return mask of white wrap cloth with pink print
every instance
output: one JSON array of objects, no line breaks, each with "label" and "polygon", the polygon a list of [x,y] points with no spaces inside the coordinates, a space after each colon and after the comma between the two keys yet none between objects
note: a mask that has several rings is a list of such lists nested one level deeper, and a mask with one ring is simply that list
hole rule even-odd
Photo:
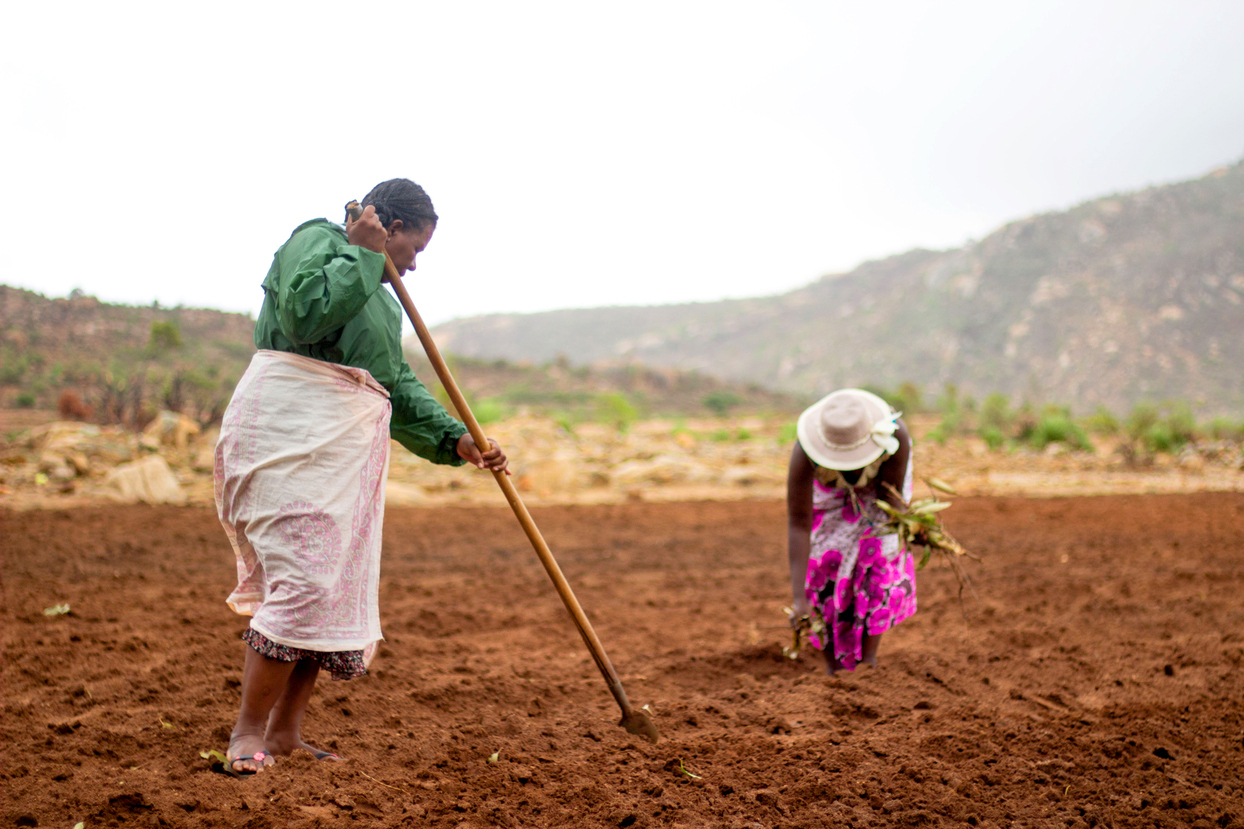
[{"label": "white wrap cloth with pink print", "polygon": [[277,644],[314,651],[362,650],[368,663],[381,636],[378,607],[378,590],[391,408],[387,391],[366,371],[278,351],[261,350],[254,356],[225,413],[215,457],[215,495],[218,514],[236,554],[238,585],[226,601],[236,613],[253,616],[250,627]]}]

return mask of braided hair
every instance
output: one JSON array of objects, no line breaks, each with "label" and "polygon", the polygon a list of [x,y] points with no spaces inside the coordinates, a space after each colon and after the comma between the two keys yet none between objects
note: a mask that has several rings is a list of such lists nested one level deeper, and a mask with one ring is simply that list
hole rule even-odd
[{"label": "braided hair", "polygon": [[427,224],[435,225],[439,218],[434,210],[431,200],[423,188],[408,179],[399,178],[389,180],[376,185],[362,200],[362,206],[373,205],[377,217],[384,227],[388,228],[394,220],[401,220],[404,226],[421,231]]}]

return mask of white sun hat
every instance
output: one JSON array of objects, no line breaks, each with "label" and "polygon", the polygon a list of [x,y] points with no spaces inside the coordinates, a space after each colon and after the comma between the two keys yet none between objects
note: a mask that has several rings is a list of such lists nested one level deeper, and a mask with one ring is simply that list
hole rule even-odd
[{"label": "white sun hat", "polygon": [[898,415],[886,402],[876,395],[860,389],[844,389],[833,392],[808,408],[800,416],[797,423],[797,437],[806,455],[819,466],[837,470],[851,470],[864,468],[881,456],[894,454],[899,449],[899,442],[895,435]]}]

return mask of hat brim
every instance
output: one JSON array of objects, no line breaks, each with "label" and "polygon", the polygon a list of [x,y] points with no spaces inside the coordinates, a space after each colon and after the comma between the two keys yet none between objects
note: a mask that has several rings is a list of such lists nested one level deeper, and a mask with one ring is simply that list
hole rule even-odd
[{"label": "hat brim", "polygon": [[831,447],[820,435],[816,426],[822,411],[831,400],[848,394],[859,400],[865,407],[872,423],[892,415],[892,409],[885,401],[873,393],[858,389],[842,389],[828,395],[809,407],[799,416],[796,427],[798,440],[806,455],[819,466],[842,471],[859,469],[869,465],[886,451],[872,436],[859,446],[844,450]]}]

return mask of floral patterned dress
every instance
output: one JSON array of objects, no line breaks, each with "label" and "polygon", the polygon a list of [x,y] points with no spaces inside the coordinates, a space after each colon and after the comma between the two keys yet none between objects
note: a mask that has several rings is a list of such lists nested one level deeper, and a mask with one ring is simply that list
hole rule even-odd
[{"label": "floral patterned dress", "polygon": [[[916,609],[914,556],[900,547],[897,535],[878,533],[887,516],[876,506],[878,485],[875,477],[879,462],[866,469],[855,486],[851,486],[834,470],[815,466],[810,554],[804,590],[814,616],[824,620],[824,629],[815,626],[809,641],[820,651],[832,647],[835,660],[846,670],[853,670],[862,657],[863,636],[880,634],[912,615]],[[904,475],[903,496],[910,501],[912,493],[912,470],[910,460]]]}]

